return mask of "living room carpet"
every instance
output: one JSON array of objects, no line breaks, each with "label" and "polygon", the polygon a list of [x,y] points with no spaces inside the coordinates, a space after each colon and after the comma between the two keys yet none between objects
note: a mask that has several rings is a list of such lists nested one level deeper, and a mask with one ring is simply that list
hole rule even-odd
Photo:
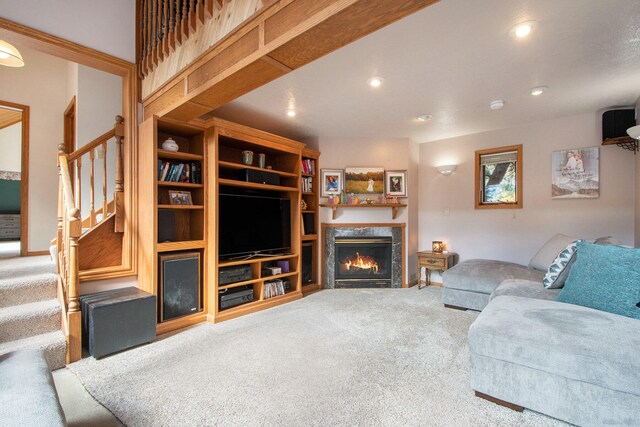
[{"label": "living room carpet", "polygon": [[519,413],[475,397],[469,386],[467,332],[477,313],[443,309],[439,288],[324,290],[292,303],[215,325],[208,323],[161,337],[155,342],[98,360],[86,358],[69,366],[92,395],[128,426],[276,425],[280,426],[375,425],[395,426],[420,425],[546,426],[564,424],[556,420],[531,411]]}]

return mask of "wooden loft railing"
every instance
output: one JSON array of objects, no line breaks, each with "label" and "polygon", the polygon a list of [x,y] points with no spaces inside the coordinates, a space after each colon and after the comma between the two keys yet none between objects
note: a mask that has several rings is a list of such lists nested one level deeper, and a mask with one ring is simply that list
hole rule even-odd
[{"label": "wooden loft railing", "polygon": [[228,3],[232,0],[139,0],[138,16],[138,34],[139,52],[138,69],[140,78],[143,78],[153,71],[158,64],[195,32],[197,28],[213,17],[215,9],[222,9],[224,3]]}]

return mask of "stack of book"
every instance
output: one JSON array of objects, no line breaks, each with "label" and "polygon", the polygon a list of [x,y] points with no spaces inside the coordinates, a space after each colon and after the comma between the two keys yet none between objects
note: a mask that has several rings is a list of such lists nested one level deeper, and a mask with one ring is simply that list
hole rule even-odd
[{"label": "stack of book", "polygon": [[199,162],[194,162],[186,163],[158,160],[158,180],[162,181],[184,183],[191,183],[200,184],[202,179],[201,174],[201,166]]}]

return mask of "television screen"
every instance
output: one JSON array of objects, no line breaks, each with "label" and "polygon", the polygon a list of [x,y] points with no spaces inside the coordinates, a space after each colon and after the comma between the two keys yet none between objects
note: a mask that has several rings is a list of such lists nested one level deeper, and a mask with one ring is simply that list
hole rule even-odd
[{"label": "television screen", "polygon": [[291,247],[290,236],[290,215],[291,203],[289,199],[252,194],[227,194],[221,193],[219,199],[219,221],[218,225],[219,235],[219,257],[230,257],[261,253],[283,252]]}]

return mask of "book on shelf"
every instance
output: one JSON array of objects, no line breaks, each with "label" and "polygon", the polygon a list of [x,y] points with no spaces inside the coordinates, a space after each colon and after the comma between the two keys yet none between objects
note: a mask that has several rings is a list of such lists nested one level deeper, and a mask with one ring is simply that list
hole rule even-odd
[{"label": "book on shelf", "polygon": [[264,292],[263,292],[265,300],[271,298],[278,296],[284,295],[290,288],[290,282],[287,280],[282,280],[278,279],[270,281],[264,283],[263,287]]},{"label": "book on shelf", "polygon": [[302,188],[301,188],[303,192],[313,192],[313,177],[303,177],[301,183],[302,181]]},{"label": "book on shelf", "polygon": [[304,158],[306,159],[302,159],[302,172],[305,174],[315,175],[315,160],[313,159],[308,159]]},{"label": "book on shelf", "polygon": [[187,163],[166,161],[158,160],[158,181],[169,182],[189,183],[200,184],[201,182],[201,166],[199,162],[193,162]]}]

